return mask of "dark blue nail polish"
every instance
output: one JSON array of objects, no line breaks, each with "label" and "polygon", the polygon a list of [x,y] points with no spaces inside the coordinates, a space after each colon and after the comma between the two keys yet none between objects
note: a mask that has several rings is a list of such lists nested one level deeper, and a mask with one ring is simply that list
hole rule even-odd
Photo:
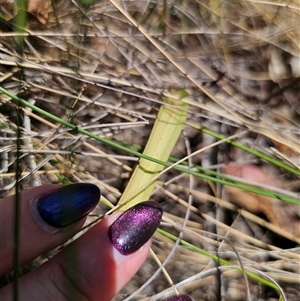
[{"label": "dark blue nail polish", "polygon": [[110,239],[114,246],[121,254],[126,255],[130,254],[136,251],[141,247],[149,240],[156,230],[160,223],[162,215],[162,209],[158,202],[152,201],[148,201],[146,202],[140,203],[129,209],[120,215],[109,228],[108,232]]},{"label": "dark blue nail polish", "polygon": [[100,197],[100,189],[96,185],[87,183],[78,183],[65,186],[40,197],[36,201],[36,209],[41,218],[49,225],[56,228],[61,228],[66,227],[78,221],[88,214],[98,204]]},{"label": "dark blue nail polish", "polygon": [[163,300],[164,301],[192,301],[192,299],[187,295],[180,295],[171,297],[168,298]]}]

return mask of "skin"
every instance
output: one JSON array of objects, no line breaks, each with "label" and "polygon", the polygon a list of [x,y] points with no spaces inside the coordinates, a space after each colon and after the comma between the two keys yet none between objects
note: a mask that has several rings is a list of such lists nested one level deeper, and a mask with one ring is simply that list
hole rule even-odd
[{"label": "skin", "polygon": [[[108,229],[118,215],[112,215],[97,224],[63,250],[40,267],[21,278],[19,284],[19,301],[31,300],[35,301],[47,301],[51,300],[62,301],[80,300],[89,301],[106,301],[111,300],[138,270],[146,259],[150,246],[150,241],[132,255],[121,255],[112,245],[107,235]],[[85,218],[67,228],[53,234],[42,229],[31,215],[30,206],[30,201],[59,187],[56,185],[45,185],[22,192],[21,214],[20,259],[22,265],[29,262],[38,256],[62,244],[79,231],[84,223]],[[13,238],[13,211],[14,195],[0,200],[0,275],[11,272],[13,267],[13,249],[14,245]],[[8,285],[0,290],[0,301],[8,301],[13,300],[12,285]]]}]

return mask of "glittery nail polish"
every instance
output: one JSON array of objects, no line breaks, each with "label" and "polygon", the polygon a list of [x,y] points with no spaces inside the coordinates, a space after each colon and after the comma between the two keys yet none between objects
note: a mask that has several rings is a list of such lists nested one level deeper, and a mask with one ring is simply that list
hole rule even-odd
[{"label": "glittery nail polish", "polygon": [[146,202],[140,203],[131,208],[124,212],[119,216],[109,228],[108,233],[111,241],[114,246],[121,254],[126,255],[130,254],[136,251],[146,243],[152,236],[159,225],[161,220],[162,214],[162,209],[158,202],[152,201],[148,201]]},{"label": "glittery nail polish", "polygon": [[100,198],[100,190],[96,185],[87,183],[78,183],[65,186],[44,195],[34,200],[31,205],[31,211],[40,225],[40,219],[47,224],[45,228],[41,225],[44,229],[48,230],[47,225],[56,228],[63,228],[69,226],[78,221],[88,214],[97,204]]},{"label": "glittery nail polish", "polygon": [[173,296],[163,300],[164,301],[192,301],[192,299],[187,295],[179,295],[177,296]]}]

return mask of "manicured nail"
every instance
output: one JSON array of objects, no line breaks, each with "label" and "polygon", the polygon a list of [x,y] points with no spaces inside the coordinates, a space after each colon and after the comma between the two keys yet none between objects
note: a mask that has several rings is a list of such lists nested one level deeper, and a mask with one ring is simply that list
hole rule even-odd
[{"label": "manicured nail", "polygon": [[162,215],[162,209],[158,202],[152,201],[148,201],[146,202],[140,203],[129,209],[120,215],[109,228],[108,233],[111,241],[114,246],[121,254],[126,255],[133,253],[143,246],[151,237],[153,235],[160,223]]},{"label": "manicured nail", "polygon": [[168,298],[163,300],[164,301],[192,301],[192,299],[187,295],[180,295],[171,297]]},{"label": "manicured nail", "polygon": [[[62,187],[56,190],[46,194],[32,201],[31,207],[33,215],[42,227],[49,231],[48,225],[55,228],[63,228],[71,225],[85,217],[91,210],[95,208],[100,198],[100,190],[96,185],[87,183],[78,183]],[[47,225],[43,227],[43,222],[47,224]],[[42,224],[40,219],[43,219]]]}]

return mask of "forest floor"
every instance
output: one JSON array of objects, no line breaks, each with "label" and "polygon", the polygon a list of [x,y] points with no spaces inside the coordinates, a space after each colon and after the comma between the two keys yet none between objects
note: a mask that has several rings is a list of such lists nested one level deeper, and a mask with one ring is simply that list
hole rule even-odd
[{"label": "forest floor", "polygon": [[[159,232],[154,235],[151,254],[139,272],[114,300],[160,300],[174,289],[172,282],[181,293],[187,293],[196,301],[250,301],[300,300],[300,209],[299,205],[300,175],[300,6],[298,1],[287,1],[284,6],[280,0],[266,1],[119,1],[111,0],[92,3],[63,0],[54,2],[30,0],[26,9],[15,10],[9,1],[4,1],[0,8],[0,87],[37,107],[108,141],[138,152],[143,151],[162,105],[170,95],[184,94],[185,111],[187,117],[169,160],[172,164],[188,155],[187,166],[200,174],[209,175],[209,171],[217,171],[216,180],[221,174],[229,175],[272,192],[274,196],[253,193],[245,188],[226,185],[212,179],[203,178],[173,169],[163,172],[157,183],[151,197],[161,203],[164,210],[162,229],[189,242],[210,254],[201,253],[179,243],[175,244]],[[48,183],[92,182],[98,185],[105,200],[116,206],[127,184],[139,157],[87,136],[27,107],[21,108],[6,93],[0,93],[0,114],[1,196],[12,194],[14,190],[16,161],[21,160],[23,189]],[[16,157],[15,137],[18,128],[22,128],[22,157]],[[237,266],[278,286],[277,290],[238,270]],[[98,207],[89,218],[89,223],[103,213],[103,207]],[[217,256],[230,262],[233,266],[225,266],[211,258]],[[52,256],[52,252],[30,265],[29,269]],[[17,122],[18,112],[22,114],[22,124]],[[163,273],[161,263],[170,279]]]}]

